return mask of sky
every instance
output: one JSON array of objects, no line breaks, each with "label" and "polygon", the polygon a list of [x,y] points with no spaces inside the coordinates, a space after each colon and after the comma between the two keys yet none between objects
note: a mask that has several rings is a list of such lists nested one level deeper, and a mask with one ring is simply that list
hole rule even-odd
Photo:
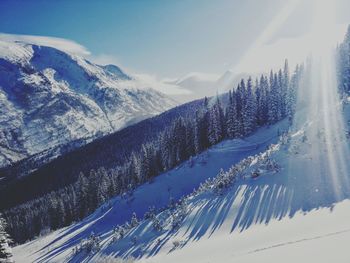
[{"label": "sky", "polygon": [[168,1],[164,0],[86,1],[79,0],[75,1],[32,1],[2,0],[0,4],[0,32],[4,34],[42,36],[48,41],[51,37],[55,40],[66,39],[80,51],[97,63],[104,64],[112,63],[135,72],[140,72],[164,78],[178,78],[192,72],[199,72],[222,75],[227,69],[239,72],[261,71],[266,67],[274,67],[276,63],[282,65],[285,56],[298,61],[306,54],[299,51],[306,41],[304,37],[311,25],[311,14],[315,3],[330,1],[337,4],[337,21],[339,28],[332,37],[337,38],[342,35],[346,24],[350,22],[350,17],[345,10],[350,10],[350,0],[237,0],[184,0]]}]

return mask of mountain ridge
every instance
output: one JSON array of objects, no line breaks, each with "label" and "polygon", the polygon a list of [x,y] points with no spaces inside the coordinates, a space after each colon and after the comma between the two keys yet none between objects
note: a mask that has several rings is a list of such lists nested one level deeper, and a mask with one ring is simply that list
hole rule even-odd
[{"label": "mountain ridge", "polygon": [[120,68],[114,65],[99,66],[79,56],[69,54],[55,48],[30,44],[20,41],[9,42],[0,40],[0,97],[1,113],[0,122],[2,126],[0,133],[0,166],[4,167],[22,159],[55,147],[74,141],[87,138],[87,143],[90,138],[97,138],[118,130],[130,124],[158,114],[176,105],[175,101],[163,94],[149,87],[144,87],[132,77],[123,72]]}]

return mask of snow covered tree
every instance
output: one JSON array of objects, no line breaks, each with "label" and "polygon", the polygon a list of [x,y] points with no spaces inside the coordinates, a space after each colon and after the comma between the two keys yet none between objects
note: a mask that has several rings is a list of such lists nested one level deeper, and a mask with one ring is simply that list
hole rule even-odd
[{"label": "snow covered tree", "polygon": [[275,72],[275,75],[271,70],[270,79],[270,86],[269,107],[268,115],[269,119],[269,123],[271,124],[275,123],[280,120],[282,115],[281,112],[281,104],[280,87],[279,83],[278,76]]},{"label": "snow covered tree", "polygon": [[337,50],[337,72],[338,76],[339,90],[342,92],[349,93],[350,91],[350,24],[349,26],[346,35],[344,39],[343,43],[341,43]]},{"label": "snow covered tree", "polygon": [[288,93],[290,82],[290,77],[288,60],[286,58],[283,71],[281,88],[282,100],[282,116],[284,117],[286,116],[287,100]]},{"label": "snow covered tree", "polygon": [[237,114],[236,125],[235,123],[237,137],[241,137],[244,136],[244,132],[243,115],[243,111],[245,103],[245,98],[246,98],[245,94],[246,92],[245,83],[243,79],[242,79],[240,83],[237,87],[235,95],[236,101],[236,110]]},{"label": "snow covered tree", "polygon": [[139,222],[137,218],[135,211],[132,215],[131,219],[130,224],[131,227],[135,227],[138,226]]},{"label": "snow covered tree", "polygon": [[300,81],[299,76],[300,78],[299,66],[297,65],[296,69],[290,81],[290,84],[287,92],[286,105],[286,116],[288,119],[291,124],[296,108],[296,101],[297,91],[299,84]]},{"label": "snow covered tree", "polygon": [[209,120],[209,132],[208,136],[209,138],[209,142],[213,145],[219,142],[223,139],[225,135],[224,126],[224,116],[220,101],[218,95],[214,104],[210,109]]},{"label": "snow covered tree", "polygon": [[206,97],[203,102],[203,105],[201,109],[196,111],[194,127],[194,141],[195,151],[197,154],[208,148],[210,143],[209,142],[208,136],[209,126],[209,117],[208,100]]},{"label": "snow covered tree", "polygon": [[5,220],[2,217],[0,213],[0,262],[3,263],[8,263],[13,262],[11,247],[10,249],[9,243],[11,243],[11,238],[10,240],[9,236],[6,231],[7,224]]},{"label": "snow covered tree", "polygon": [[229,103],[226,110],[226,122],[227,134],[229,138],[234,138],[239,135],[239,131],[237,131],[237,120],[238,116],[237,115],[236,98],[235,91],[230,91],[229,96]]},{"label": "snow covered tree", "polygon": [[87,213],[89,208],[88,199],[88,192],[89,182],[87,178],[85,177],[83,173],[80,173],[78,179],[76,189],[77,187],[77,193],[79,208],[78,215],[79,213],[79,218],[83,218]]},{"label": "snow covered tree", "polygon": [[152,226],[154,229],[154,230],[158,231],[158,232],[163,230],[163,226],[161,222],[158,218],[154,216],[152,220]]},{"label": "snow covered tree", "polygon": [[249,134],[255,130],[256,126],[256,103],[253,91],[252,80],[250,76],[247,82],[247,88],[245,94],[244,104],[243,109],[243,125],[244,133],[245,135]]},{"label": "snow covered tree", "polygon": [[256,116],[257,120],[257,125],[260,126],[265,125],[268,121],[268,91],[269,89],[268,82],[267,78],[263,75],[262,75],[258,84],[256,84],[255,95],[256,96],[257,110]]}]

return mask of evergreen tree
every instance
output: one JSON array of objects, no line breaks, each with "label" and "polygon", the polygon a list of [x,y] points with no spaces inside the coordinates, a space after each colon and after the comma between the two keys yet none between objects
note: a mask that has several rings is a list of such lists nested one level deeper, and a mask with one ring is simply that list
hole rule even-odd
[{"label": "evergreen tree", "polygon": [[348,93],[350,92],[350,24],[349,26],[346,35],[342,44],[338,47],[337,54],[337,69],[338,77],[339,89],[343,94],[343,92]]},{"label": "evergreen tree", "polygon": [[245,87],[245,83],[243,79],[242,79],[241,83],[237,86],[236,92],[235,95],[236,93],[235,99],[236,97],[236,110],[237,118],[235,127],[236,127],[237,132],[236,133],[238,138],[244,136],[244,132],[243,115],[243,109],[245,102],[245,94],[246,92]]},{"label": "evergreen tree", "polygon": [[257,106],[253,92],[252,81],[251,77],[250,76],[247,82],[247,87],[244,100],[245,102],[243,108],[243,125],[244,133],[245,135],[249,134],[255,130],[256,126],[256,106]]},{"label": "evergreen tree", "polygon": [[296,69],[290,81],[290,84],[288,90],[286,102],[286,115],[291,125],[293,118],[296,108],[296,103],[297,89],[299,85],[299,81],[300,81],[299,77],[300,72],[299,71],[299,67],[297,64]]},{"label": "evergreen tree", "polygon": [[130,222],[130,226],[133,227],[135,227],[139,224],[135,211],[132,215],[131,221]]},{"label": "evergreen tree", "polygon": [[13,262],[12,255],[12,253],[9,243],[11,243],[11,238],[10,240],[9,236],[6,231],[7,224],[5,220],[2,217],[0,213],[0,262],[7,263]]},{"label": "evergreen tree", "polygon": [[85,177],[83,173],[80,173],[77,183],[77,192],[79,208],[78,210],[79,217],[80,219],[84,217],[87,213],[89,208],[88,199],[88,194],[89,182],[87,178]]},{"label": "evergreen tree", "polygon": [[237,117],[236,98],[235,91],[231,92],[230,90],[229,97],[229,103],[226,110],[226,120],[227,136],[230,138],[235,138],[237,135],[238,137],[237,124]]},{"label": "evergreen tree", "polygon": [[280,99],[280,93],[279,89],[278,76],[277,74],[273,74],[271,70],[270,79],[270,88],[269,105],[269,109],[268,113],[269,123],[273,124],[280,120],[281,116]]},{"label": "evergreen tree", "polygon": [[266,78],[262,75],[260,79],[259,83],[256,84],[255,95],[256,96],[257,110],[256,116],[257,120],[257,126],[261,126],[266,124],[268,120],[268,101],[267,103],[268,97],[268,82]]},{"label": "evergreen tree", "polygon": [[220,101],[218,96],[217,95],[216,100],[216,101],[212,107],[211,106],[209,117],[209,135],[208,133],[209,138],[209,142],[213,145],[221,141],[224,137],[224,116]]},{"label": "evergreen tree", "polygon": [[287,99],[290,82],[290,77],[288,61],[286,58],[283,71],[282,84],[282,93],[283,105],[283,109],[282,113],[283,117],[285,117],[287,113]]}]

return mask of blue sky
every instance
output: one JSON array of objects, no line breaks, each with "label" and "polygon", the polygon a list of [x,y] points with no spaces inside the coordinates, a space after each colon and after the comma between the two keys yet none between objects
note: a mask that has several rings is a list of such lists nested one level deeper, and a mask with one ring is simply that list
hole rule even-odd
[{"label": "blue sky", "polygon": [[[113,62],[135,71],[148,73],[163,77],[179,77],[190,72],[201,72],[221,74],[226,70],[233,67],[244,55],[255,42],[257,38],[266,28],[271,20],[283,7],[287,0],[200,0],[183,0],[169,1],[165,0],[93,1],[70,1],[0,1],[0,32],[11,34],[20,34],[59,37],[72,40],[86,47],[100,63]],[[266,41],[275,41],[282,37],[293,37],[302,34],[307,27],[309,9],[307,4],[308,0],[304,1],[305,2],[293,11],[294,15],[284,21],[284,26],[275,31]],[[346,0],[338,0],[342,5],[346,5]],[[340,18],[346,22],[347,18]]]}]

